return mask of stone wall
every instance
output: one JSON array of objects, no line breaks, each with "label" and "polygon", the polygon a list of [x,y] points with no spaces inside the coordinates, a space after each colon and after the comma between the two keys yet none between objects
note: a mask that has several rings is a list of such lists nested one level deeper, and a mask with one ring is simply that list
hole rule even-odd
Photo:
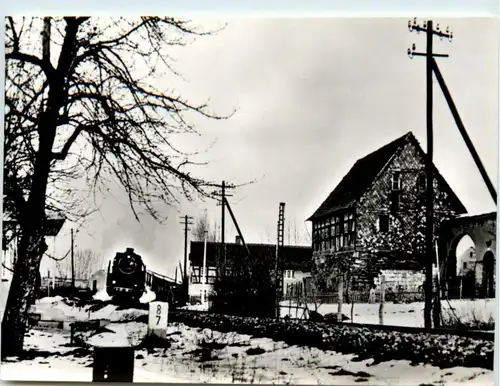
[{"label": "stone wall", "polygon": [[385,278],[385,289],[392,289],[396,293],[401,285],[403,292],[418,292],[421,285],[422,287],[425,280],[425,275],[423,271],[401,270],[382,270],[378,276],[374,278],[375,285],[379,288],[382,276],[386,277]]}]

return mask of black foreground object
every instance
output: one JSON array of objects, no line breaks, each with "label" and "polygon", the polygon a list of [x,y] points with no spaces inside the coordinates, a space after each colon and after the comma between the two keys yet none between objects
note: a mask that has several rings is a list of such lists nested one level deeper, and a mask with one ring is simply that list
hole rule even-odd
[{"label": "black foreground object", "polygon": [[133,382],[134,368],[134,348],[130,347],[95,347],[94,352],[93,377],[93,382]]}]

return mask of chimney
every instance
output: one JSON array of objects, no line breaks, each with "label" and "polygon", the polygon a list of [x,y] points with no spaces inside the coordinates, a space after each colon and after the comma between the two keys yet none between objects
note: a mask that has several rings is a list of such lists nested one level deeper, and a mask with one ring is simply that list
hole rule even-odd
[{"label": "chimney", "polygon": [[241,245],[242,245],[242,239],[238,234],[235,238],[235,243]]}]

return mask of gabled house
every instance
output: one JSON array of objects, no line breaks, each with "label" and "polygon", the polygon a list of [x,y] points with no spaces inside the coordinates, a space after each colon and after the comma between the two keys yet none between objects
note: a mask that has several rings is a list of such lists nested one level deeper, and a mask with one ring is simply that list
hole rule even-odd
[{"label": "gabled house", "polygon": [[[308,220],[312,222],[313,235],[313,246],[315,261],[324,262],[326,257],[335,258],[341,255],[349,256],[351,266],[359,268],[355,284],[359,287],[364,288],[371,285],[381,270],[422,270],[425,249],[425,195],[426,189],[425,154],[414,134],[410,132],[357,161],[347,174]],[[434,165],[434,210],[436,228],[444,220],[466,213],[466,209]]]}]

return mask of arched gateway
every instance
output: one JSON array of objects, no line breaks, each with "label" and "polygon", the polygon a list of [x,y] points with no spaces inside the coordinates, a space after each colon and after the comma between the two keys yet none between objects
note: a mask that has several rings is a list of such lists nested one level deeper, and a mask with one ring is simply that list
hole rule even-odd
[{"label": "arched gateway", "polygon": [[[461,284],[463,279],[470,279],[473,281],[467,284],[476,288],[471,296],[488,297],[495,297],[492,288],[494,288],[494,263],[496,251],[496,224],[497,212],[493,212],[479,215],[462,217],[446,221],[441,224],[438,236],[438,244],[442,277],[445,281],[452,297],[456,295],[454,290]],[[465,272],[457,272],[457,254],[456,252],[458,244],[464,235],[468,235],[474,244],[473,253],[471,251],[472,263]]]}]

